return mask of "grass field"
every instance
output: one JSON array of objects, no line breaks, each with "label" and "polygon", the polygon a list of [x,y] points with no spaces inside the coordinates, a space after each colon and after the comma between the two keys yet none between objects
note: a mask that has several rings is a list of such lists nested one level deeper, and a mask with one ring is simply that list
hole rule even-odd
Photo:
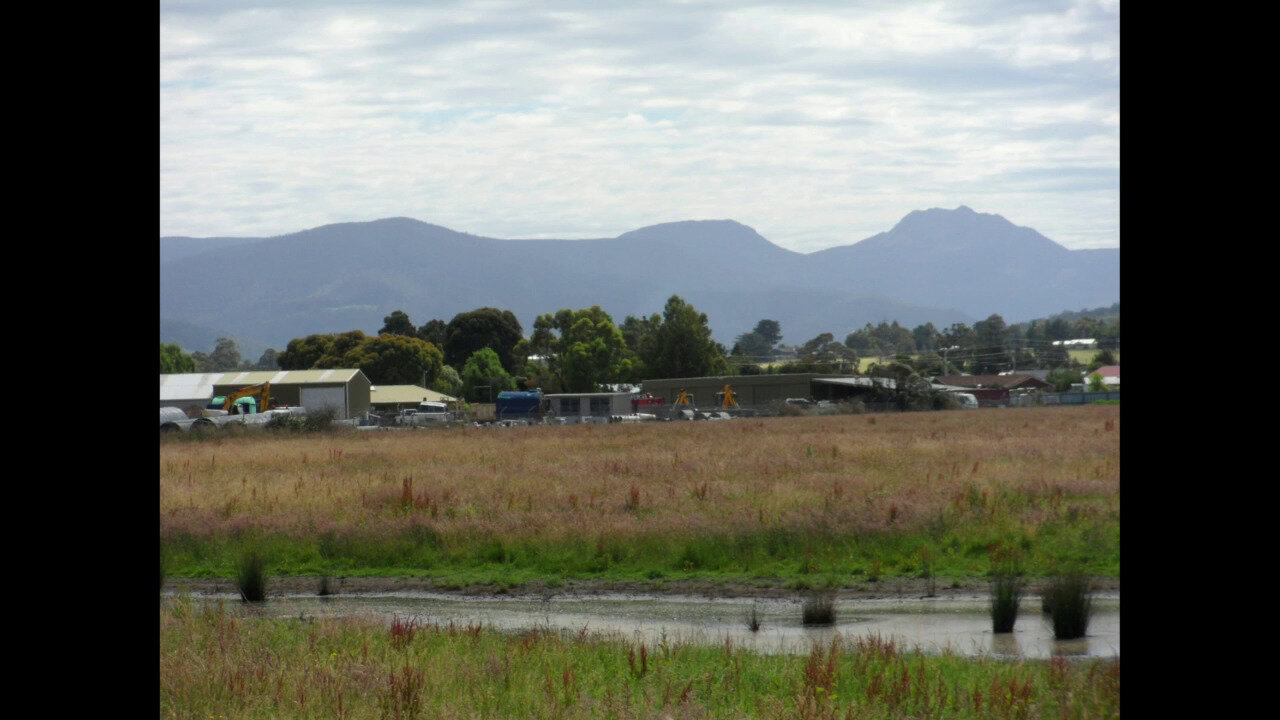
[{"label": "grass field", "polygon": [[269,619],[239,616],[180,597],[166,599],[160,610],[160,716],[173,719],[244,718],[910,718],[1111,718],[1120,716],[1119,660],[1028,661],[918,654],[874,637],[814,647],[807,656],[761,655],[727,644],[720,647],[663,641],[653,646],[586,633],[527,632],[502,634],[477,627],[419,626],[397,620],[391,624],[358,618]]},{"label": "grass field", "polygon": [[271,575],[414,575],[448,585],[491,583],[506,587],[534,580],[597,578],[623,581],[697,578],[840,587],[886,577],[985,576],[995,555],[1013,554],[1026,572],[1042,575],[1069,567],[1096,575],[1119,576],[1119,406],[1086,406],[732,420],[728,421],[292,435],[257,434],[162,438],[159,452],[160,528],[164,572],[171,577],[233,577],[237,558],[248,548],[262,551]]}]

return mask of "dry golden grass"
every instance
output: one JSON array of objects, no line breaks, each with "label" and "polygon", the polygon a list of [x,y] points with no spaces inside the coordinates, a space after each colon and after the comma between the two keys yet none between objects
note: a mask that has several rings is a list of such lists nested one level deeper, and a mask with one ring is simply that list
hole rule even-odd
[{"label": "dry golden grass", "polygon": [[392,533],[417,524],[442,535],[475,533],[511,538],[722,532],[771,524],[800,527],[833,523],[863,529],[919,527],[942,512],[959,508],[995,508],[1003,497],[1015,521],[1034,525],[1057,504],[1085,497],[1119,509],[1119,406],[1086,406],[662,423],[359,433],[308,436],[252,435],[201,442],[162,442],[159,450],[161,533],[181,531],[202,537],[250,527],[291,534],[378,528]]}]

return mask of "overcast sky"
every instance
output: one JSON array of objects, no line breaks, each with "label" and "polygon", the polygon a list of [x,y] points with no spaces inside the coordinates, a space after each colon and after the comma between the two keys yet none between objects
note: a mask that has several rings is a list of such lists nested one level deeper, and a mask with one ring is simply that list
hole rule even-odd
[{"label": "overcast sky", "polygon": [[1065,1],[662,2],[590,0],[273,3],[163,0],[160,4],[160,234],[197,236],[274,236],[327,224],[406,216],[476,235],[501,238],[606,238],[653,223],[693,219],[733,219],[752,227],[775,244],[801,252],[848,244],[889,229],[910,210],[964,205],[1031,227],[1069,248],[1119,247],[1119,0]]}]

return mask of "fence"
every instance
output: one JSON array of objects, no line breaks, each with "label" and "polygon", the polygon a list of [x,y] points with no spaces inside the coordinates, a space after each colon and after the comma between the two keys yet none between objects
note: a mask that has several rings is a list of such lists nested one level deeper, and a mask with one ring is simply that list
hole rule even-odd
[{"label": "fence", "polygon": [[1105,392],[1074,392],[1030,394],[1010,398],[1010,405],[1021,407],[1040,405],[1073,405],[1092,404],[1099,401],[1120,401],[1120,391],[1109,391]]}]

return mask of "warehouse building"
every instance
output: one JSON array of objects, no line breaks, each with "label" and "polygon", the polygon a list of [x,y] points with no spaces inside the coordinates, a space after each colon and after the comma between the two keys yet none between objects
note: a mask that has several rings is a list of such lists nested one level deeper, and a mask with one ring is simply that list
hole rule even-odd
[{"label": "warehouse building", "polygon": [[570,393],[548,394],[543,397],[549,403],[549,412],[555,417],[607,417],[621,415],[628,415],[634,412],[631,401],[635,394],[631,392],[605,392],[601,393]]},{"label": "warehouse building", "polygon": [[745,407],[758,407],[792,398],[838,401],[871,396],[895,388],[893,379],[811,373],[787,373],[781,374],[742,375],[647,380],[642,383],[643,390],[664,399],[667,404],[671,405],[682,390],[693,394],[695,407],[709,408],[716,404],[716,395],[723,391],[725,385],[731,385],[739,405]]},{"label": "warehouse building", "polygon": [[695,407],[711,407],[715,405],[716,394],[722,391],[726,384],[731,384],[739,405],[748,407],[762,406],[774,401],[782,401],[788,398],[812,398],[812,380],[823,375],[812,373],[792,373],[787,374],[738,375],[646,380],[641,384],[643,390],[663,399],[669,405],[673,404],[682,390],[693,394]]},{"label": "warehouse building", "polygon": [[454,397],[416,385],[380,385],[370,387],[370,402],[374,412],[397,414],[403,410],[416,408],[421,402],[446,403],[457,401]]},{"label": "warehouse building", "polygon": [[333,407],[339,419],[349,419],[371,409],[371,383],[359,369],[314,369],[282,371],[236,371],[220,373],[160,374],[160,406],[193,407],[204,408],[214,396],[225,395],[245,387],[270,383],[270,405],[303,407],[309,410],[324,407]]}]

